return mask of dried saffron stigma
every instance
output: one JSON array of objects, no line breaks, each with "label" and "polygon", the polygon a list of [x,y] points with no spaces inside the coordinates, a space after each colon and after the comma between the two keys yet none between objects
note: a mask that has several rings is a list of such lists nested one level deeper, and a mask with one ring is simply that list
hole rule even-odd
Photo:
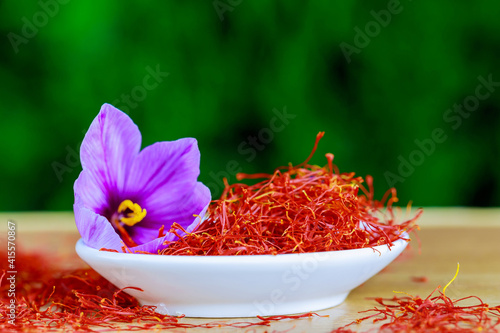
[{"label": "dried saffron stigma", "polygon": [[265,179],[253,185],[227,183],[220,199],[213,201],[209,209],[209,215],[194,232],[188,233],[183,227],[174,223],[170,231],[181,238],[177,241],[164,243],[169,246],[159,253],[166,255],[259,255],[331,251],[371,247],[386,244],[390,247],[397,239],[406,239],[403,232],[409,232],[417,228],[416,221],[422,213],[421,209],[417,210],[415,216],[398,224],[392,204],[398,201],[395,189],[390,189],[380,202],[374,199],[373,180],[371,176],[366,177],[367,188],[362,184],[366,181],[353,173],[341,173],[333,163],[334,154],[326,154],[327,163],[324,167],[307,164],[315,151],[324,132],[319,132],[312,152],[305,161],[296,166],[279,167],[271,174],[260,173],[251,175],[241,173],[237,175],[237,180],[250,179]]},{"label": "dried saffron stigma", "polygon": [[[458,274],[458,267],[455,275],[438,296],[432,296],[440,287],[439,286],[424,299],[401,292],[395,292],[401,294],[406,294],[406,296],[389,298],[375,298],[374,300],[384,308],[377,307],[361,313],[374,312],[372,315],[358,319],[347,325],[332,331],[331,333],[354,332],[346,327],[371,319],[375,323],[389,320],[380,326],[378,332],[457,332],[461,333],[478,332],[497,332],[500,325],[500,305],[491,307],[476,296],[470,296],[455,300],[451,299],[445,295],[445,290],[454,281]],[[463,302],[475,300],[479,303],[473,305],[462,305]]]},{"label": "dried saffron stigma", "polygon": [[12,298],[7,294],[11,284],[6,281],[6,267],[2,265],[7,262],[7,253],[0,250],[0,260],[2,264],[0,268],[0,331],[13,332],[43,332],[82,331],[87,332],[157,330],[196,328],[217,328],[224,327],[245,328],[255,326],[269,326],[272,322],[290,319],[310,318],[317,315],[313,313],[285,316],[258,317],[251,321],[228,321],[220,320],[193,324],[182,321],[183,316],[163,315],[155,312],[155,306],[141,306],[136,299],[126,293],[127,289],[139,289],[132,286],[119,289],[91,269],[63,270],[59,262],[53,260],[53,255],[29,254],[20,251],[16,253],[19,273],[17,277],[15,301],[16,315],[14,324],[8,322]]}]

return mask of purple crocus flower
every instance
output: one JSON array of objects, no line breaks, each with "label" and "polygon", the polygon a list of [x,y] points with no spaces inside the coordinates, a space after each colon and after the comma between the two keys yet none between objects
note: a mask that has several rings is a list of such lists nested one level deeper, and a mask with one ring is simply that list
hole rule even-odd
[{"label": "purple crocus flower", "polygon": [[[186,138],[168,142],[158,142],[141,150],[141,134],[138,128],[126,114],[108,104],[104,104],[86,134],[81,146],[80,156],[83,169],[74,185],[75,200],[74,207],[76,225],[84,241],[88,246],[98,249],[104,248],[120,251],[125,244],[132,251],[144,251],[156,253],[165,247],[164,242],[175,240],[176,236],[168,232],[173,222],[177,222],[189,232],[195,229],[206,212],[211,198],[209,189],[197,180],[199,172],[200,155],[195,138]],[[165,231],[164,235],[159,231],[163,226]]]}]

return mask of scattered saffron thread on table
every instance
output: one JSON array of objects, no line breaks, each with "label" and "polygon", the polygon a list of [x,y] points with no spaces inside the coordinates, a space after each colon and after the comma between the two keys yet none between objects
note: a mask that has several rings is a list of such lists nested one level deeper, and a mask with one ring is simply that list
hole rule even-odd
[{"label": "scattered saffron thread on table", "polygon": [[417,210],[415,216],[401,223],[397,222],[393,206],[398,200],[395,189],[391,188],[380,201],[374,199],[373,178],[367,175],[366,181],[353,173],[341,173],[333,163],[334,154],[326,154],[327,165],[323,167],[307,164],[314,153],[324,132],[319,132],[313,150],[305,161],[296,166],[279,167],[271,174],[238,174],[237,179],[265,179],[253,185],[238,183],[229,185],[225,180],[225,188],[220,199],[213,201],[209,209],[209,215],[194,232],[188,233],[179,225],[174,223],[170,231],[178,236],[179,240],[167,243],[168,247],[159,253],[165,255],[248,255],[279,254],[332,251],[373,247],[380,245],[392,246],[395,241],[401,239],[408,240],[403,232],[410,232],[418,228],[416,221],[422,213],[421,209]]},{"label": "scattered saffron thread on table", "polygon": [[[317,315],[313,313],[306,313],[297,315],[264,317],[260,316],[254,321],[238,321],[234,322],[220,320],[197,324],[186,323],[182,321],[183,316],[175,316],[163,315],[155,312],[156,306],[141,306],[136,299],[124,291],[129,288],[119,289],[91,269],[82,269],[70,271],[64,271],[59,267],[50,264],[50,256],[45,257],[39,254],[28,254],[17,251],[18,273],[16,280],[15,313],[14,326],[8,322],[10,311],[10,297],[8,297],[9,284],[6,280],[6,270],[2,267],[0,274],[0,330],[18,331],[35,330],[43,332],[58,331],[67,329],[90,332],[113,331],[135,331],[143,329],[202,328],[230,327],[237,328],[245,328],[255,326],[269,326],[272,322],[290,319],[310,318]],[[0,255],[1,262],[7,262],[6,255],[3,251]]]},{"label": "scattered saffron thread on table", "polygon": [[[400,294],[406,294],[407,296],[388,298],[374,298],[383,308],[376,307],[359,313],[376,312],[373,314],[356,320],[348,325],[335,329],[330,333],[350,333],[355,332],[347,327],[360,323],[369,319],[373,319],[373,323],[388,321],[377,328],[377,332],[442,332],[469,333],[475,332],[492,333],[498,332],[500,324],[500,305],[491,307],[476,296],[470,296],[454,300],[445,295],[446,288],[456,279],[459,271],[459,264],[454,276],[442,291],[438,291],[440,285],[424,299],[401,292],[394,292]],[[479,304],[466,306],[460,304],[468,300],[476,300]],[[439,296],[432,296],[437,291],[439,292]]]},{"label": "scattered saffron thread on table", "polygon": [[411,279],[412,282],[421,283],[427,283],[429,280],[430,279],[426,276],[412,276]]},{"label": "scattered saffron thread on table", "polygon": [[448,286],[455,280],[458,275],[459,271],[459,267],[460,267],[459,263],[457,263],[457,269],[455,274],[451,280],[447,283],[443,289],[443,296],[445,296],[445,292]]}]

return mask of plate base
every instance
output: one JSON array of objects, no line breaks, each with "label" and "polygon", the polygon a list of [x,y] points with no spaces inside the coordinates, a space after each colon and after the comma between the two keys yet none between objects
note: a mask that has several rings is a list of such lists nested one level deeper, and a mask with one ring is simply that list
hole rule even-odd
[{"label": "plate base", "polygon": [[269,300],[260,301],[256,300],[251,304],[245,303],[217,304],[216,302],[209,304],[195,304],[171,306],[163,303],[153,304],[139,299],[140,305],[153,305],[157,307],[156,312],[175,316],[184,315],[187,317],[202,318],[240,318],[261,316],[290,315],[300,313],[317,311],[333,307],[341,304],[347,297],[349,293],[344,293],[319,299],[315,299],[292,302],[280,302],[274,303]]}]

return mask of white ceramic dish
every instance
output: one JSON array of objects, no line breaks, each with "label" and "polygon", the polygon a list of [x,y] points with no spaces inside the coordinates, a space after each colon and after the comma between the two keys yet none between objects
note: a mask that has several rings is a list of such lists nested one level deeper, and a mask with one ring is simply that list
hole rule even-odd
[{"label": "white ceramic dish", "polygon": [[404,240],[397,240],[390,249],[385,245],[364,249],[298,254],[245,256],[168,256],[116,253],[97,250],[89,247],[80,239],[76,245],[77,254],[94,269],[119,288],[131,286],[140,288],[145,291],[127,290],[129,294],[136,297],[142,305],[155,305],[160,313],[173,315],[184,314],[189,317],[223,318],[228,317],[247,317],[291,314],[319,310],[335,306],[343,302],[350,291],[366,281],[390,263],[403,251],[407,244]]}]

